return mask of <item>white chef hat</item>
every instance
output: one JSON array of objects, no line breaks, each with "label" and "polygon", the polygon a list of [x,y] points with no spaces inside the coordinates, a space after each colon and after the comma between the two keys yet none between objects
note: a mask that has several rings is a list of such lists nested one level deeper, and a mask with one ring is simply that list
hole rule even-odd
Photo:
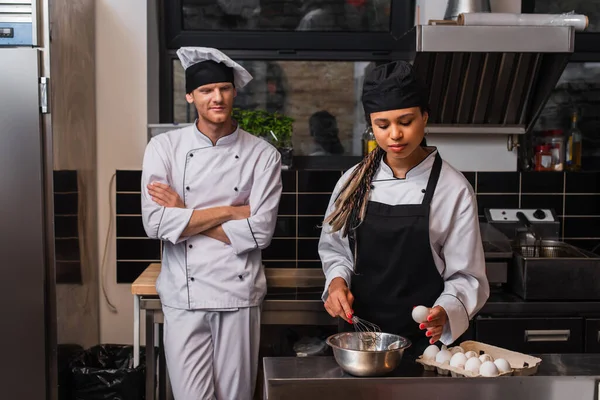
[{"label": "white chef hat", "polygon": [[186,93],[190,93],[200,86],[212,83],[226,82],[230,82],[234,84],[236,88],[242,88],[253,79],[252,75],[244,68],[217,49],[204,47],[183,47],[176,51],[181,62],[186,74]]}]

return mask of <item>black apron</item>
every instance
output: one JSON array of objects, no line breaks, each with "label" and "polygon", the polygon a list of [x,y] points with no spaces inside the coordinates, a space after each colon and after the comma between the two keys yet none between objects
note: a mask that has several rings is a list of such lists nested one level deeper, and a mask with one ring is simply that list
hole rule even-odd
[{"label": "black apron", "polygon": [[[398,205],[393,206],[371,201],[368,204],[364,220],[355,232],[355,238],[351,239],[351,249],[356,248],[356,264],[351,283],[351,291],[355,298],[352,308],[356,316],[379,325],[382,331],[407,337],[413,344],[410,349],[418,354],[429,344],[424,332],[412,318],[412,309],[420,304],[431,308],[443,291],[444,282],[434,262],[430,242],[429,226],[430,206],[440,173],[442,162],[440,155],[436,154],[422,204]],[[353,326],[343,322],[343,331],[354,330]]]}]

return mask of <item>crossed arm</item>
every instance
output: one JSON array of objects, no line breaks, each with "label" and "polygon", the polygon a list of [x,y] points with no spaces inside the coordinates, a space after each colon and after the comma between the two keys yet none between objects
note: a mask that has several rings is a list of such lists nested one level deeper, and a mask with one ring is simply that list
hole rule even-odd
[{"label": "crossed arm", "polygon": [[207,209],[197,210],[186,208],[179,195],[168,185],[171,168],[170,159],[163,147],[154,139],[147,145],[142,172],[142,216],[145,231],[149,237],[177,244],[186,240],[195,235],[202,234],[230,245],[234,254],[239,255],[258,249],[264,249],[269,245],[275,229],[278,206],[282,188],[281,179],[281,159],[279,153],[275,151],[269,153],[265,151],[253,167],[255,174],[249,199],[249,205],[241,206],[220,206]]},{"label": "crossed arm", "polygon": [[[191,217],[185,229],[182,231],[181,236],[188,237],[200,234],[204,235],[228,244],[232,244],[222,227],[222,224],[228,221],[248,218],[250,215],[250,206],[221,206],[200,210],[193,210]],[[147,185],[148,192],[154,202],[163,207],[178,208],[185,209],[185,206],[179,195],[169,186],[165,184],[156,182]]]}]

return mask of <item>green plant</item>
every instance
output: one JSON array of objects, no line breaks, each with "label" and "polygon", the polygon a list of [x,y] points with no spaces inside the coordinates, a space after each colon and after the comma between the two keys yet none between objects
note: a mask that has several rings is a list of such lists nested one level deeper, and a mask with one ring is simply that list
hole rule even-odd
[{"label": "green plant", "polygon": [[264,110],[246,110],[235,108],[233,110],[233,118],[238,122],[240,127],[246,131],[256,136],[264,138],[278,148],[288,148],[292,147],[292,135],[294,119],[279,113],[271,113]]}]

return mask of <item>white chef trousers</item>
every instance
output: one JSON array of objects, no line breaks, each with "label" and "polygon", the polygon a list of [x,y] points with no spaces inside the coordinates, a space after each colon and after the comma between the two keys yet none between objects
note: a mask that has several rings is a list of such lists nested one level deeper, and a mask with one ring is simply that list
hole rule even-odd
[{"label": "white chef trousers", "polygon": [[163,306],[164,320],[164,347],[167,367],[175,400],[251,400],[255,389],[257,372],[260,335],[260,307],[240,308],[236,310],[184,310]]}]

